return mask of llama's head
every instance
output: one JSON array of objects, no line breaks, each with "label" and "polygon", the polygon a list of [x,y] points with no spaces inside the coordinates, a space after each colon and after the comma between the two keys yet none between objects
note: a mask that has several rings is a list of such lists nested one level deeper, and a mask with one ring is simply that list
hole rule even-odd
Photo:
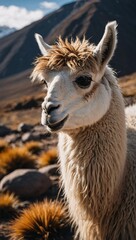
[{"label": "llama's head", "polygon": [[109,81],[103,77],[108,63],[113,55],[116,45],[117,40],[116,35],[117,35],[116,28],[116,22],[111,22],[106,25],[104,34],[101,40],[97,46],[94,46],[84,39],[81,42],[78,38],[74,41],[68,42],[67,38],[64,42],[60,37],[56,45],[50,46],[46,44],[40,35],[36,34],[36,39],[43,56],[38,58],[32,76],[33,81],[37,79],[42,82],[44,82],[47,87],[47,94],[42,105],[42,116],[41,120],[43,125],[46,125],[49,131],[64,131],[87,126],[95,123],[101,119],[105,114],[109,107],[111,99],[111,89]]}]

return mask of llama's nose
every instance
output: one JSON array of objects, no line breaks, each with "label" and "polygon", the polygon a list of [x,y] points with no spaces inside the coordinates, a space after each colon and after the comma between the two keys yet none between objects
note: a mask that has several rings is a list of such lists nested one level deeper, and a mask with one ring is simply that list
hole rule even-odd
[{"label": "llama's nose", "polygon": [[45,113],[46,111],[47,115],[51,115],[52,112],[60,107],[60,105],[58,104],[51,103],[47,103],[45,107]]}]

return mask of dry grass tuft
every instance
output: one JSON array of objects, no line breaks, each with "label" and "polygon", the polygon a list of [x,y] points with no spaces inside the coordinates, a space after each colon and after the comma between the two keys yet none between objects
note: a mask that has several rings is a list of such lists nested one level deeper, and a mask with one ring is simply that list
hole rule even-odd
[{"label": "dry grass tuft", "polygon": [[17,197],[15,196],[14,195],[14,194],[5,193],[1,193],[0,196],[0,220],[5,220],[11,217],[14,217],[17,212],[17,210],[16,210],[19,203],[19,201]]},{"label": "dry grass tuft", "polygon": [[0,139],[0,153],[4,151],[8,148],[8,146],[7,142],[2,139]]},{"label": "dry grass tuft", "polygon": [[62,203],[55,201],[53,202],[49,201],[44,201],[44,202],[32,204],[29,208],[24,210],[20,216],[12,222],[9,229],[10,233],[11,240],[33,240],[31,239],[40,240],[60,240],[64,239],[66,240],[69,228],[68,223],[68,221],[67,212]]},{"label": "dry grass tuft", "polygon": [[42,149],[42,147],[41,143],[33,141],[29,141],[31,142],[27,142],[24,146],[24,148],[27,148],[25,149],[33,154],[38,154]]},{"label": "dry grass tuft", "polygon": [[17,169],[26,168],[34,168],[36,167],[36,163],[35,159],[27,150],[23,148],[15,147],[16,148],[11,148],[4,152],[0,153],[0,173],[5,175]]},{"label": "dry grass tuft", "polygon": [[55,164],[57,162],[58,154],[57,149],[55,148],[53,148],[49,150],[48,151],[43,153],[39,158],[38,161],[38,165],[39,167],[43,167],[51,164]]}]

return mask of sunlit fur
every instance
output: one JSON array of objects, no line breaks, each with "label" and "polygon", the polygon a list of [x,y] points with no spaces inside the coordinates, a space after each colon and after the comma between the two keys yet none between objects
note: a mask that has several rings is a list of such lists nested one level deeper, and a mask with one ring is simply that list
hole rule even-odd
[{"label": "sunlit fur", "polygon": [[89,69],[91,67],[95,70],[97,67],[95,58],[93,57],[93,53],[94,47],[92,44],[91,47],[88,41],[84,39],[81,42],[78,37],[75,41],[71,40],[71,42],[68,42],[68,40],[62,40],[60,36],[56,45],[53,45],[49,52],[49,54],[45,56],[37,58],[36,62],[35,63],[36,65],[35,72],[47,69],[48,70],[60,70],[64,67],[68,66],[71,70],[75,70],[85,68]]},{"label": "sunlit fur", "polygon": [[11,240],[35,240],[33,239],[40,240],[66,240],[68,235],[69,225],[67,216],[67,212],[62,203],[55,201],[53,202],[49,201],[43,201],[45,202],[36,203],[29,206],[28,208],[24,210],[20,216],[11,223],[9,230],[11,238]]},{"label": "sunlit fur", "polygon": [[[91,58],[94,58],[95,66],[95,71],[90,64],[90,68],[86,67],[81,68],[74,71],[66,64],[61,66],[60,69],[55,69],[57,62],[55,61],[54,68],[50,69],[44,65],[41,73],[40,64],[40,58],[32,74],[33,80],[37,79],[46,78],[48,85],[48,91],[42,106],[42,125],[48,125],[47,117],[45,110],[50,103],[59,104],[59,108],[55,109],[51,115],[54,122],[58,122],[68,115],[68,118],[60,130],[58,130],[59,134],[59,148],[60,166],[64,191],[68,204],[71,217],[77,229],[77,235],[80,240],[132,240],[136,239],[136,149],[136,128],[133,123],[136,118],[131,116],[131,125],[128,117],[127,126],[128,128],[126,133],[126,125],[123,99],[114,73],[107,65],[111,58],[116,47],[117,38],[116,23],[112,22],[106,26],[103,38],[94,50],[90,47]],[[80,89],[74,81],[77,76],[82,76],[87,74],[92,77],[92,81],[91,86],[86,89]],[[51,52],[47,49],[46,55],[52,59]],[[65,45],[63,45],[64,51],[61,57],[63,62],[65,54]],[[53,55],[55,59],[55,51]],[[52,131],[48,126],[48,130]]]}]

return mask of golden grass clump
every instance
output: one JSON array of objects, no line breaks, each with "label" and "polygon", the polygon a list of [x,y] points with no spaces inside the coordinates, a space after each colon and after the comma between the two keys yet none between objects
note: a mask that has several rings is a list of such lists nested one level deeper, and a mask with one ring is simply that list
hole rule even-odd
[{"label": "golden grass clump", "polygon": [[32,154],[27,151],[27,150],[23,148],[15,147],[16,148],[11,148],[4,152],[0,153],[0,173],[5,175],[17,169],[25,168],[34,168],[36,167],[36,163],[35,159],[32,155]]},{"label": "golden grass clump", "polygon": [[60,240],[64,239],[66,240],[66,237],[68,233],[69,227],[68,221],[67,212],[65,208],[61,202],[55,201],[53,202],[45,200],[44,202],[36,203],[29,206],[29,208],[25,209],[20,216],[13,221],[12,222],[9,228],[9,229],[11,240],[33,240],[31,239],[40,240]]},{"label": "golden grass clump", "polygon": [[17,211],[17,207],[19,203],[19,201],[17,197],[10,193],[0,193],[0,220],[5,220],[11,217],[14,217]]},{"label": "golden grass clump", "polygon": [[51,149],[46,152],[45,152],[39,157],[38,162],[39,167],[43,167],[51,164],[55,164],[57,162],[58,154],[58,153],[56,148],[53,148]]},{"label": "golden grass clump", "polygon": [[7,142],[2,139],[0,139],[0,153],[4,151],[8,148],[8,146]]},{"label": "golden grass clump", "polygon": [[38,154],[42,149],[41,143],[33,141],[29,141],[31,142],[27,142],[24,146],[24,148],[27,148],[25,149],[33,154]]}]

